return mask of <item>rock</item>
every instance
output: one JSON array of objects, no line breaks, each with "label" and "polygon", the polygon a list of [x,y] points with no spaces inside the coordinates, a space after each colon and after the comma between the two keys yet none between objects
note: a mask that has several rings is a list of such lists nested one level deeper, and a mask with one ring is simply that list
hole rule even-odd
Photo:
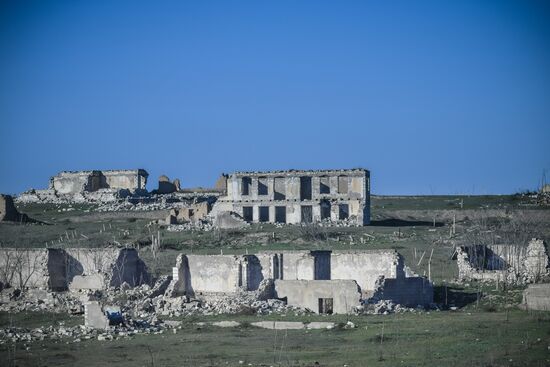
[{"label": "rock", "polygon": [[331,322],[311,322],[305,326],[308,329],[332,329],[335,327],[335,323]]}]

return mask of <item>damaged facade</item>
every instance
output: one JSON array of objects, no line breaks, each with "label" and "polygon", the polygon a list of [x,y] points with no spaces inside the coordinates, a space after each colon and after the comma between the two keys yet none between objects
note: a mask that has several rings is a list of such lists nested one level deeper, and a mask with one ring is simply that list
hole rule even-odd
[{"label": "damaged facade", "polygon": [[297,170],[262,172],[237,172],[230,175],[227,180],[226,187],[226,195],[219,198],[215,208],[217,212],[229,211],[236,213],[248,222],[288,223],[292,224],[318,222],[324,220],[334,221],[343,220],[348,220],[358,225],[365,225],[370,223],[370,172],[364,169],[348,169],[344,170]]},{"label": "damaged facade", "polygon": [[74,194],[84,192],[92,192],[103,189],[128,190],[132,192],[138,190],[145,190],[148,174],[145,170],[141,169],[135,170],[101,170],[83,171],[64,171],[51,178],[49,188],[60,194]]},{"label": "damaged facade", "polygon": [[532,239],[527,246],[497,245],[483,245],[461,246],[457,248],[453,257],[457,262],[459,274],[458,276],[461,281],[475,280],[490,281],[505,281],[515,283],[530,283],[537,282],[550,277],[550,261],[546,246],[543,240],[537,239]]},{"label": "damaged facade", "polygon": [[60,200],[66,202],[112,202],[129,196],[147,194],[146,187],[148,173],[142,169],[135,170],[111,170],[71,171],[63,171],[50,178],[48,189],[42,190],[31,189],[18,196],[17,200],[21,202],[59,202]]},{"label": "damaged facade", "polygon": [[317,313],[346,313],[351,312],[362,303],[370,301],[390,300],[406,306],[428,305],[433,302],[433,285],[424,277],[408,276],[405,271],[402,257],[394,250],[376,250],[374,251],[317,251],[263,252],[253,255],[179,255],[173,273],[173,279],[168,292],[171,296],[181,296],[206,299],[224,294],[235,294],[241,291],[256,292],[258,298],[277,298],[286,300],[288,305],[308,309]]},{"label": "damaged facade", "polygon": [[63,249],[39,249],[9,248],[0,250],[0,283],[4,286],[9,286],[21,289],[26,288],[39,288],[60,291],[69,289],[73,290],[88,289],[104,289],[110,287],[118,287],[124,283],[134,286],[149,282],[150,278],[144,262],[139,258],[138,252],[134,249],[83,249],[79,248]]}]

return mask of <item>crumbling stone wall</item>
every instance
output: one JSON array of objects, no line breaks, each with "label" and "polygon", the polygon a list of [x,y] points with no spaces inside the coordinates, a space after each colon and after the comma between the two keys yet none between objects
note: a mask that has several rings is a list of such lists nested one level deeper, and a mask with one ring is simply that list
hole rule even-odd
[{"label": "crumbling stone wall", "polygon": [[150,282],[150,278],[145,265],[135,249],[24,249],[12,248],[10,249],[0,249],[0,282],[19,288],[39,288],[56,290],[75,289],[102,289],[110,287],[117,287],[125,282],[132,286]]},{"label": "crumbling stone wall", "polygon": [[109,170],[101,171],[97,170],[89,171],[63,171],[50,179],[50,189],[59,194],[76,194],[84,192],[93,192],[102,189],[127,190],[133,191],[138,190],[145,190],[148,174],[144,169],[136,170]]},{"label": "crumbling stone wall", "polygon": [[206,201],[201,201],[195,203],[189,204],[184,207],[176,208],[178,209],[172,209],[167,217],[166,222],[168,224],[175,224],[187,222],[197,222],[201,220],[205,220],[207,218],[211,208],[210,202]]},{"label": "crumbling stone wall", "polygon": [[396,278],[404,276],[403,267],[403,258],[394,250],[371,250],[369,251],[333,251],[331,261],[331,279],[355,279],[364,293],[374,291],[376,282],[381,275],[387,278]]},{"label": "crumbling stone wall", "polygon": [[253,255],[189,255],[180,254],[177,259],[176,266],[173,270],[173,279],[170,288],[173,294],[200,296],[207,296],[213,293],[234,293],[240,290],[251,291],[257,290],[260,284],[263,279],[262,266],[259,260]]},{"label": "crumbling stone wall", "polygon": [[36,249],[0,249],[0,282],[6,285],[18,288],[49,288],[49,280],[50,272],[48,267],[50,252],[46,249],[34,250]]},{"label": "crumbling stone wall", "polygon": [[461,281],[475,280],[490,281],[504,281],[516,283],[535,282],[550,277],[550,261],[544,241],[539,239],[532,239],[527,246],[501,245],[487,245],[461,246],[457,248],[454,258],[456,258],[459,272],[458,276]]},{"label": "crumbling stone wall", "polygon": [[219,198],[215,212],[233,211],[249,222],[290,223],[294,224],[308,222],[347,220],[358,225],[365,225],[370,223],[370,172],[364,169],[349,169],[351,170],[287,171],[257,172],[237,172],[230,175],[226,183],[227,195]]},{"label": "crumbling stone wall", "polygon": [[159,178],[158,183],[158,188],[156,191],[157,194],[167,194],[176,192],[181,190],[180,183],[180,179],[175,179],[172,183],[169,178],[169,177],[165,175],[161,175]]},{"label": "crumbling stone wall", "polygon": [[330,298],[334,304],[334,312],[343,312],[359,305],[359,299],[369,299],[373,297],[413,306],[430,304],[433,300],[433,287],[427,279],[414,276],[406,277],[402,258],[395,250],[373,250],[369,251],[295,251],[281,252],[269,251],[251,255],[179,255],[173,273],[173,279],[169,287],[168,295],[186,295],[200,298],[222,293],[236,293],[240,291],[256,291],[267,281],[275,281],[274,290],[279,298],[287,298],[288,304],[311,308],[322,298]]}]

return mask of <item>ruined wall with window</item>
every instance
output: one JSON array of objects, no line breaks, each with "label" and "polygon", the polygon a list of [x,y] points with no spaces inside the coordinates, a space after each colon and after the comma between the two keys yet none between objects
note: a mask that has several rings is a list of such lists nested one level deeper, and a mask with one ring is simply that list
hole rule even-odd
[{"label": "ruined wall with window", "polygon": [[227,195],[219,199],[217,205],[224,210],[233,211],[249,222],[287,223],[292,224],[325,221],[333,221],[346,220],[358,225],[365,225],[370,223],[370,174],[368,170],[362,169],[343,169],[341,170],[298,170],[259,172],[237,172],[230,175],[227,181]]},{"label": "ruined wall with window", "polygon": [[304,250],[279,252],[275,251],[266,251],[255,254],[235,255],[204,255],[180,254],[177,258],[169,293],[173,296],[187,295],[201,299],[212,299],[223,295],[262,291],[263,295],[286,300],[287,304],[308,309],[317,313],[346,313],[359,305],[372,299],[381,300],[391,300],[407,306],[427,305],[433,302],[433,287],[428,279],[409,274],[404,271],[403,259],[395,250],[317,251]]}]

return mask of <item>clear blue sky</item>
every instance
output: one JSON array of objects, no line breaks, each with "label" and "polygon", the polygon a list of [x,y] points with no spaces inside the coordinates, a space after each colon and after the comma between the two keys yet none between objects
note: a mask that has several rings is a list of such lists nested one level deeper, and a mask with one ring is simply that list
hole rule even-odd
[{"label": "clear blue sky", "polygon": [[45,188],[51,175],[62,170],[145,168],[151,173],[148,189],[155,188],[159,174],[180,178],[183,186],[211,186],[221,171],[363,167],[371,170],[373,194],[509,193],[538,186],[544,168],[550,169],[550,6],[548,1],[247,1],[3,1],[0,6],[0,192],[17,193],[32,187]]}]

